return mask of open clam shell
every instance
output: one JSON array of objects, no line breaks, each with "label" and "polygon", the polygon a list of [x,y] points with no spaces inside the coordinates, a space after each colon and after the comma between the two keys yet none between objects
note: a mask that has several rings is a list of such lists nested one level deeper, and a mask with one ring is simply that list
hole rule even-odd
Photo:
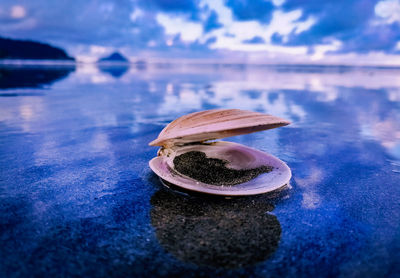
[{"label": "open clam shell", "polygon": [[[155,146],[161,146],[158,156],[152,159],[149,164],[151,169],[163,180],[185,189],[209,194],[229,196],[252,195],[273,191],[287,184],[291,177],[291,172],[288,166],[276,157],[261,151],[235,143],[223,141],[204,143],[204,141],[269,129],[289,124],[289,122],[277,117],[260,113],[235,109],[217,109],[193,113],[182,117],[170,123],[150,145]],[[209,159],[223,162],[228,172],[237,170],[242,173],[259,169],[267,169],[269,170],[252,175],[250,179],[243,179],[231,184],[206,182],[201,175],[196,178],[178,171],[175,158],[190,153],[203,154]],[[193,167],[200,166],[194,163]],[[187,165],[190,169],[193,165]],[[224,177],[222,172],[220,177]]]},{"label": "open clam shell", "polygon": [[[288,166],[283,162],[277,158],[264,152],[235,143],[219,141],[209,145],[191,145],[181,148],[167,156],[159,156],[150,160],[150,167],[161,179],[188,190],[209,194],[230,196],[253,195],[269,192],[277,189],[288,183],[291,177],[291,172]],[[214,185],[201,182],[180,173],[176,171],[173,163],[174,157],[183,153],[194,150],[204,152],[208,157],[215,158],[224,159],[229,161],[228,167],[235,169],[250,169],[265,165],[273,167],[271,172],[261,174],[249,181],[231,186]]]}]

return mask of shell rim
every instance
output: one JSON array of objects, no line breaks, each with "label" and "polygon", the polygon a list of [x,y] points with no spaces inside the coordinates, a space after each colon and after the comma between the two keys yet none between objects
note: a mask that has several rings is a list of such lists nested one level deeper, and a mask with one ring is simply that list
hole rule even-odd
[{"label": "shell rim", "polygon": [[[219,185],[214,188],[207,187],[200,185],[195,186],[188,184],[180,183],[176,183],[171,177],[163,175],[161,170],[156,166],[158,162],[163,157],[155,157],[149,161],[149,165],[152,170],[161,180],[165,180],[169,182],[178,187],[183,188],[187,190],[206,194],[224,196],[245,196],[263,194],[271,192],[276,190],[288,184],[292,176],[291,171],[287,164],[278,158],[268,153],[239,144],[225,141],[221,141],[227,143],[236,144],[256,152],[260,153],[265,156],[270,160],[272,160],[277,163],[283,168],[281,172],[287,176],[280,179],[284,180],[272,186],[273,187],[267,185],[254,188],[238,190],[229,190],[229,187],[236,187],[234,186],[223,186],[224,190],[218,190]],[[246,186],[247,181],[246,183],[240,184]],[[264,175],[269,173],[265,173]]]}]

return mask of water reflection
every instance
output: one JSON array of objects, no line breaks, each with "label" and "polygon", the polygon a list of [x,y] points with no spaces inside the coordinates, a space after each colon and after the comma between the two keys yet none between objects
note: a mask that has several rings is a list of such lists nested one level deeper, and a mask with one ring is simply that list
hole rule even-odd
[{"label": "water reflection", "polygon": [[100,65],[102,64],[98,65],[98,66],[101,71],[109,74],[115,78],[119,78],[121,77],[128,72],[130,67],[129,64],[113,65]]},{"label": "water reflection", "polygon": [[[45,85],[49,85],[66,77],[75,70],[75,66],[53,67],[20,67],[0,66],[0,89],[17,88],[39,88]],[[15,94],[15,96],[26,95],[26,94]],[[8,94],[2,94],[1,96],[11,96]]]},{"label": "water reflection", "polygon": [[[134,264],[137,276],[160,276],[177,272],[181,277],[188,271],[202,270],[208,277],[226,273],[217,269],[196,267],[201,264],[218,268],[229,268],[263,262],[252,268],[230,270],[229,274],[244,271],[261,271],[272,276],[317,276],[321,269],[326,270],[326,276],[354,275],[353,270],[361,266],[373,276],[382,269],[394,269],[398,247],[400,178],[400,73],[394,70],[315,71],[309,70],[240,69],[219,67],[187,68],[153,68],[151,64],[142,72],[133,66],[118,78],[102,71],[95,65],[81,65],[65,79],[57,79],[61,72],[31,72],[39,82],[31,82],[32,77],[18,72],[19,80],[1,81],[9,88],[0,92],[14,97],[2,97],[0,103],[0,223],[7,223],[0,228],[5,243],[0,249],[6,255],[0,264],[17,265],[23,263],[27,254],[38,255],[29,263],[34,267],[42,262],[46,268],[69,267],[52,260],[60,257],[58,251],[73,246],[73,253],[62,251],[63,261],[82,262],[79,255],[88,254],[93,271],[109,267],[120,270]],[[291,197],[277,204],[265,197],[219,201],[179,195],[159,189],[159,182],[143,178],[151,174],[147,162],[156,155],[156,149],[148,146],[167,123],[186,113],[209,108],[242,108],[274,114],[290,119],[293,124],[284,128],[235,137],[229,139],[273,154],[288,163],[293,173]],[[46,92],[25,88],[49,84],[46,80],[58,80]],[[68,223],[78,223],[84,218],[91,218],[97,223],[92,228]],[[67,233],[59,232],[58,227],[74,227]],[[95,242],[94,248],[80,248],[88,242]],[[27,276],[6,270],[6,276]],[[99,228],[107,226],[113,231],[109,235]],[[58,234],[60,238],[41,248]],[[82,264],[79,275],[87,268]],[[160,245],[167,251],[160,253]]]},{"label": "water reflection", "polygon": [[152,208],[151,213],[151,223],[155,228],[157,237],[160,243],[167,251],[180,260],[199,265],[226,268],[238,268],[264,261],[277,249],[281,235],[281,226],[276,216],[269,213],[275,208],[272,202],[267,196],[231,199],[229,200],[220,198],[203,196],[191,196],[176,193],[166,189],[162,189],[153,195],[151,199]]}]

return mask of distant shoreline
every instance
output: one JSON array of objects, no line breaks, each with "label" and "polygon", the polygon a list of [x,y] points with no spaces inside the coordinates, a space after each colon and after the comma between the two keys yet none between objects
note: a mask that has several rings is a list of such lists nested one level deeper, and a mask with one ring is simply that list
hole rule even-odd
[{"label": "distant shoreline", "polygon": [[87,62],[68,60],[41,60],[37,59],[33,60],[23,59],[0,59],[0,66],[59,66],[72,67],[89,65],[113,67],[146,65],[146,66],[158,68],[171,67],[204,67],[223,68],[252,69],[261,69],[265,68],[276,69],[311,69],[327,70],[331,69],[342,70],[371,69],[396,70],[400,70],[400,66],[392,65],[358,65],[338,64],[310,63],[306,64],[276,63],[261,63],[226,61],[210,61],[188,60],[164,60],[152,59],[148,61],[143,60],[131,61],[119,61]]}]

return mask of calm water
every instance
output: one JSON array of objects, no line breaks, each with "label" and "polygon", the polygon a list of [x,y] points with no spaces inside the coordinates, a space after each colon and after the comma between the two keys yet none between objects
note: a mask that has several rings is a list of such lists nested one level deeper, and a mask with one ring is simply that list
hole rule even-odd
[{"label": "calm water", "polygon": [[[303,67],[271,67],[261,68],[208,66],[200,67],[147,69],[82,66],[75,68],[14,67],[9,68],[3,66],[0,70],[0,277],[51,277],[62,275],[111,276],[159,276],[192,277],[217,275],[221,277],[239,276],[248,277],[288,276],[307,277],[399,277],[400,266],[400,70]],[[156,155],[157,149],[148,145],[167,123],[186,113],[213,108],[238,108],[269,113],[292,121],[291,126],[228,139],[277,155],[291,167],[293,174],[290,186],[279,193],[229,200],[183,195],[163,188],[148,166],[148,161]]]}]

